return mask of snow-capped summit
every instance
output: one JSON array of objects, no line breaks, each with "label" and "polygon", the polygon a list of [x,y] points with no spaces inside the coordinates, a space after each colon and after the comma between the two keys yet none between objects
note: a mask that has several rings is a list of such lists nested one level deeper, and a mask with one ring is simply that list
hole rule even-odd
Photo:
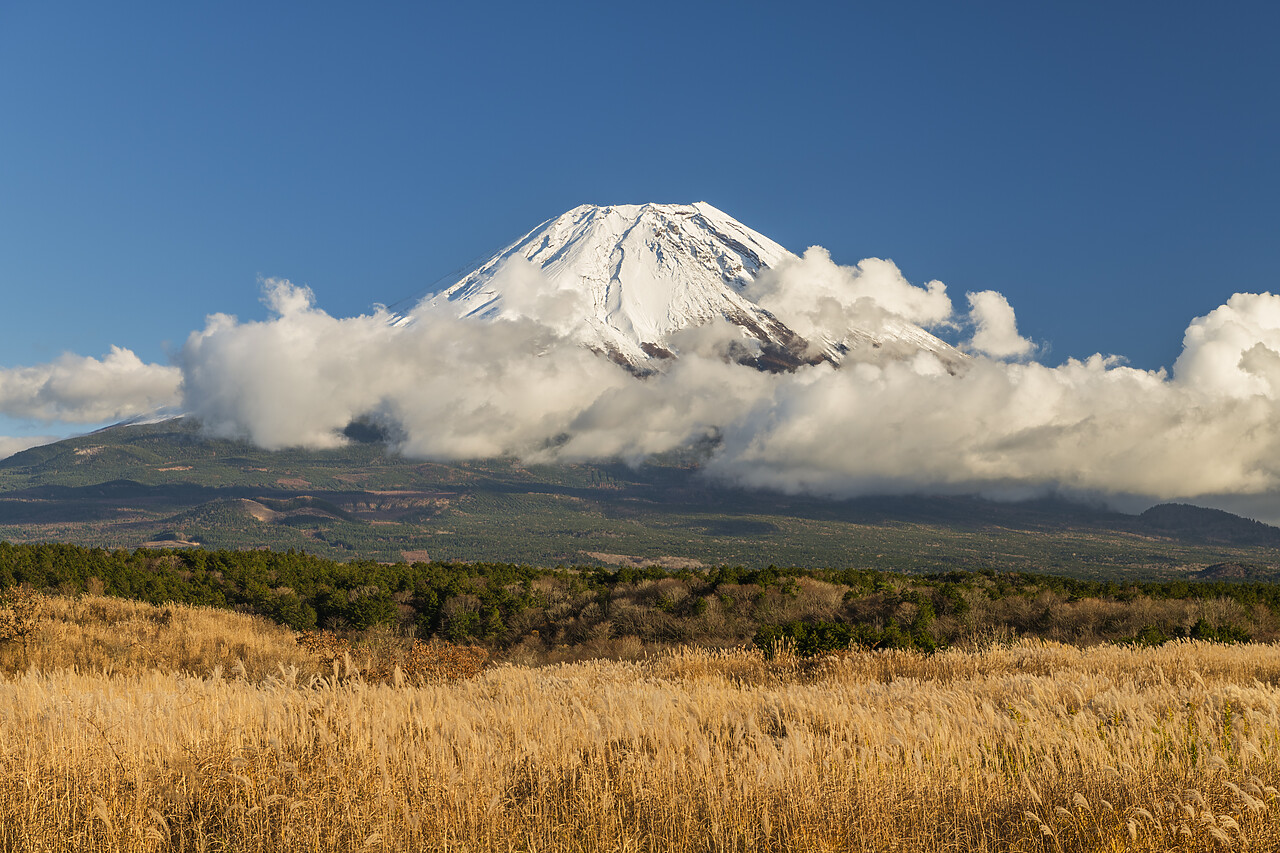
[{"label": "snow-capped summit", "polygon": [[[812,345],[744,294],[761,270],[795,258],[788,250],[703,201],[694,204],[582,205],[542,224],[419,307],[431,310],[449,310],[462,317],[535,317],[637,372],[648,372],[654,361],[677,354],[671,334],[722,319],[741,329],[742,347],[735,357],[769,370],[784,370],[823,360],[839,362],[845,348],[827,341]],[[913,325],[907,330],[911,349],[952,350],[945,343]]]}]

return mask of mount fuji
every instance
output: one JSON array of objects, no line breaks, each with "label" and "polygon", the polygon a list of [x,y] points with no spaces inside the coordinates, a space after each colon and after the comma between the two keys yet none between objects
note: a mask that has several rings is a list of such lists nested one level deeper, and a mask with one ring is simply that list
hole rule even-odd
[{"label": "mount fuji", "polygon": [[850,329],[842,339],[807,340],[748,297],[749,288],[762,272],[798,258],[785,248],[703,201],[694,204],[582,205],[544,223],[488,259],[443,292],[427,297],[415,311],[449,311],[457,316],[489,319],[529,317],[554,326],[556,330],[641,375],[659,368],[662,361],[680,354],[680,331],[723,321],[737,328],[727,354],[736,360],[769,371],[791,370],[805,364],[909,358],[923,349],[954,370],[967,356],[917,325],[892,318],[873,329]]}]

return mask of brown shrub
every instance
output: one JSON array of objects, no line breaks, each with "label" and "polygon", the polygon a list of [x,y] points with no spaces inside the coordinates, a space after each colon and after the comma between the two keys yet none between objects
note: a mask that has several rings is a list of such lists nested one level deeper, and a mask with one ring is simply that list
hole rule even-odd
[{"label": "brown shrub", "polygon": [[21,641],[25,643],[30,634],[35,631],[43,602],[43,597],[26,584],[10,587],[0,590],[0,642]]},{"label": "brown shrub", "polygon": [[429,642],[415,639],[399,646],[375,635],[357,643],[327,631],[312,631],[299,634],[297,644],[314,656],[323,671],[338,679],[359,678],[370,681],[398,683],[406,679],[415,684],[459,681],[472,678],[482,672],[490,653],[484,648],[433,641]]}]

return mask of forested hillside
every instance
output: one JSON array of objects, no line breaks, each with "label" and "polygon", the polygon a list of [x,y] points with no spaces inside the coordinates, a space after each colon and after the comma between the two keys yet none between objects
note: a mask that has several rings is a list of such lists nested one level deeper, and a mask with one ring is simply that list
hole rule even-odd
[{"label": "forested hillside", "polygon": [[492,561],[549,565],[708,567],[726,564],[760,569],[775,565],[848,566],[912,572],[962,570],[1031,571],[1107,580],[1183,579],[1214,565],[1233,562],[1249,580],[1273,578],[1280,567],[1280,529],[1216,510],[1187,506],[1155,507],[1139,516],[1054,497],[1003,503],[974,496],[872,496],[844,500],[738,488],[705,475],[705,447],[637,464],[526,465],[513,458],[443,464],[402,458],[371,433],[339,449],[266,451],[244,442],[210,438],[189,418],[154,424],[116,427],[29,450],[0,461],[0,540],[31,543],[64,542],[115,549],[199,546],[209,550],[292,549],[342,561]]}]

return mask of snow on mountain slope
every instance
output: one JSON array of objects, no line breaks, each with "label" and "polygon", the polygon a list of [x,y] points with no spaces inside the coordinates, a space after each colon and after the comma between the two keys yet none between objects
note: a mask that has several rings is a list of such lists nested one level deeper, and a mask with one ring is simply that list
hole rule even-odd
[{"label": "snow on mountain slope", "polygon": [[654,360],[672,356],[679,347],[670,339],[674,332],[723,319],[739,329],[741,341],[734,346],[733,357],[765,369],[784,370],[825,360],[837,363],[847,355],[906,357],[921,349],[932,350],[949,362],[963,357],[942,341],[914,325],[873,334],[852,329],[848,340],[810,343],[743,294],[762,270],[796,258],[788,250],[703,201],[693,204],[583,205],[542,224],[448,288],[425,301],[419,310],[449,310],[462,317],[534,317],[637,372],[648,372]]}]

